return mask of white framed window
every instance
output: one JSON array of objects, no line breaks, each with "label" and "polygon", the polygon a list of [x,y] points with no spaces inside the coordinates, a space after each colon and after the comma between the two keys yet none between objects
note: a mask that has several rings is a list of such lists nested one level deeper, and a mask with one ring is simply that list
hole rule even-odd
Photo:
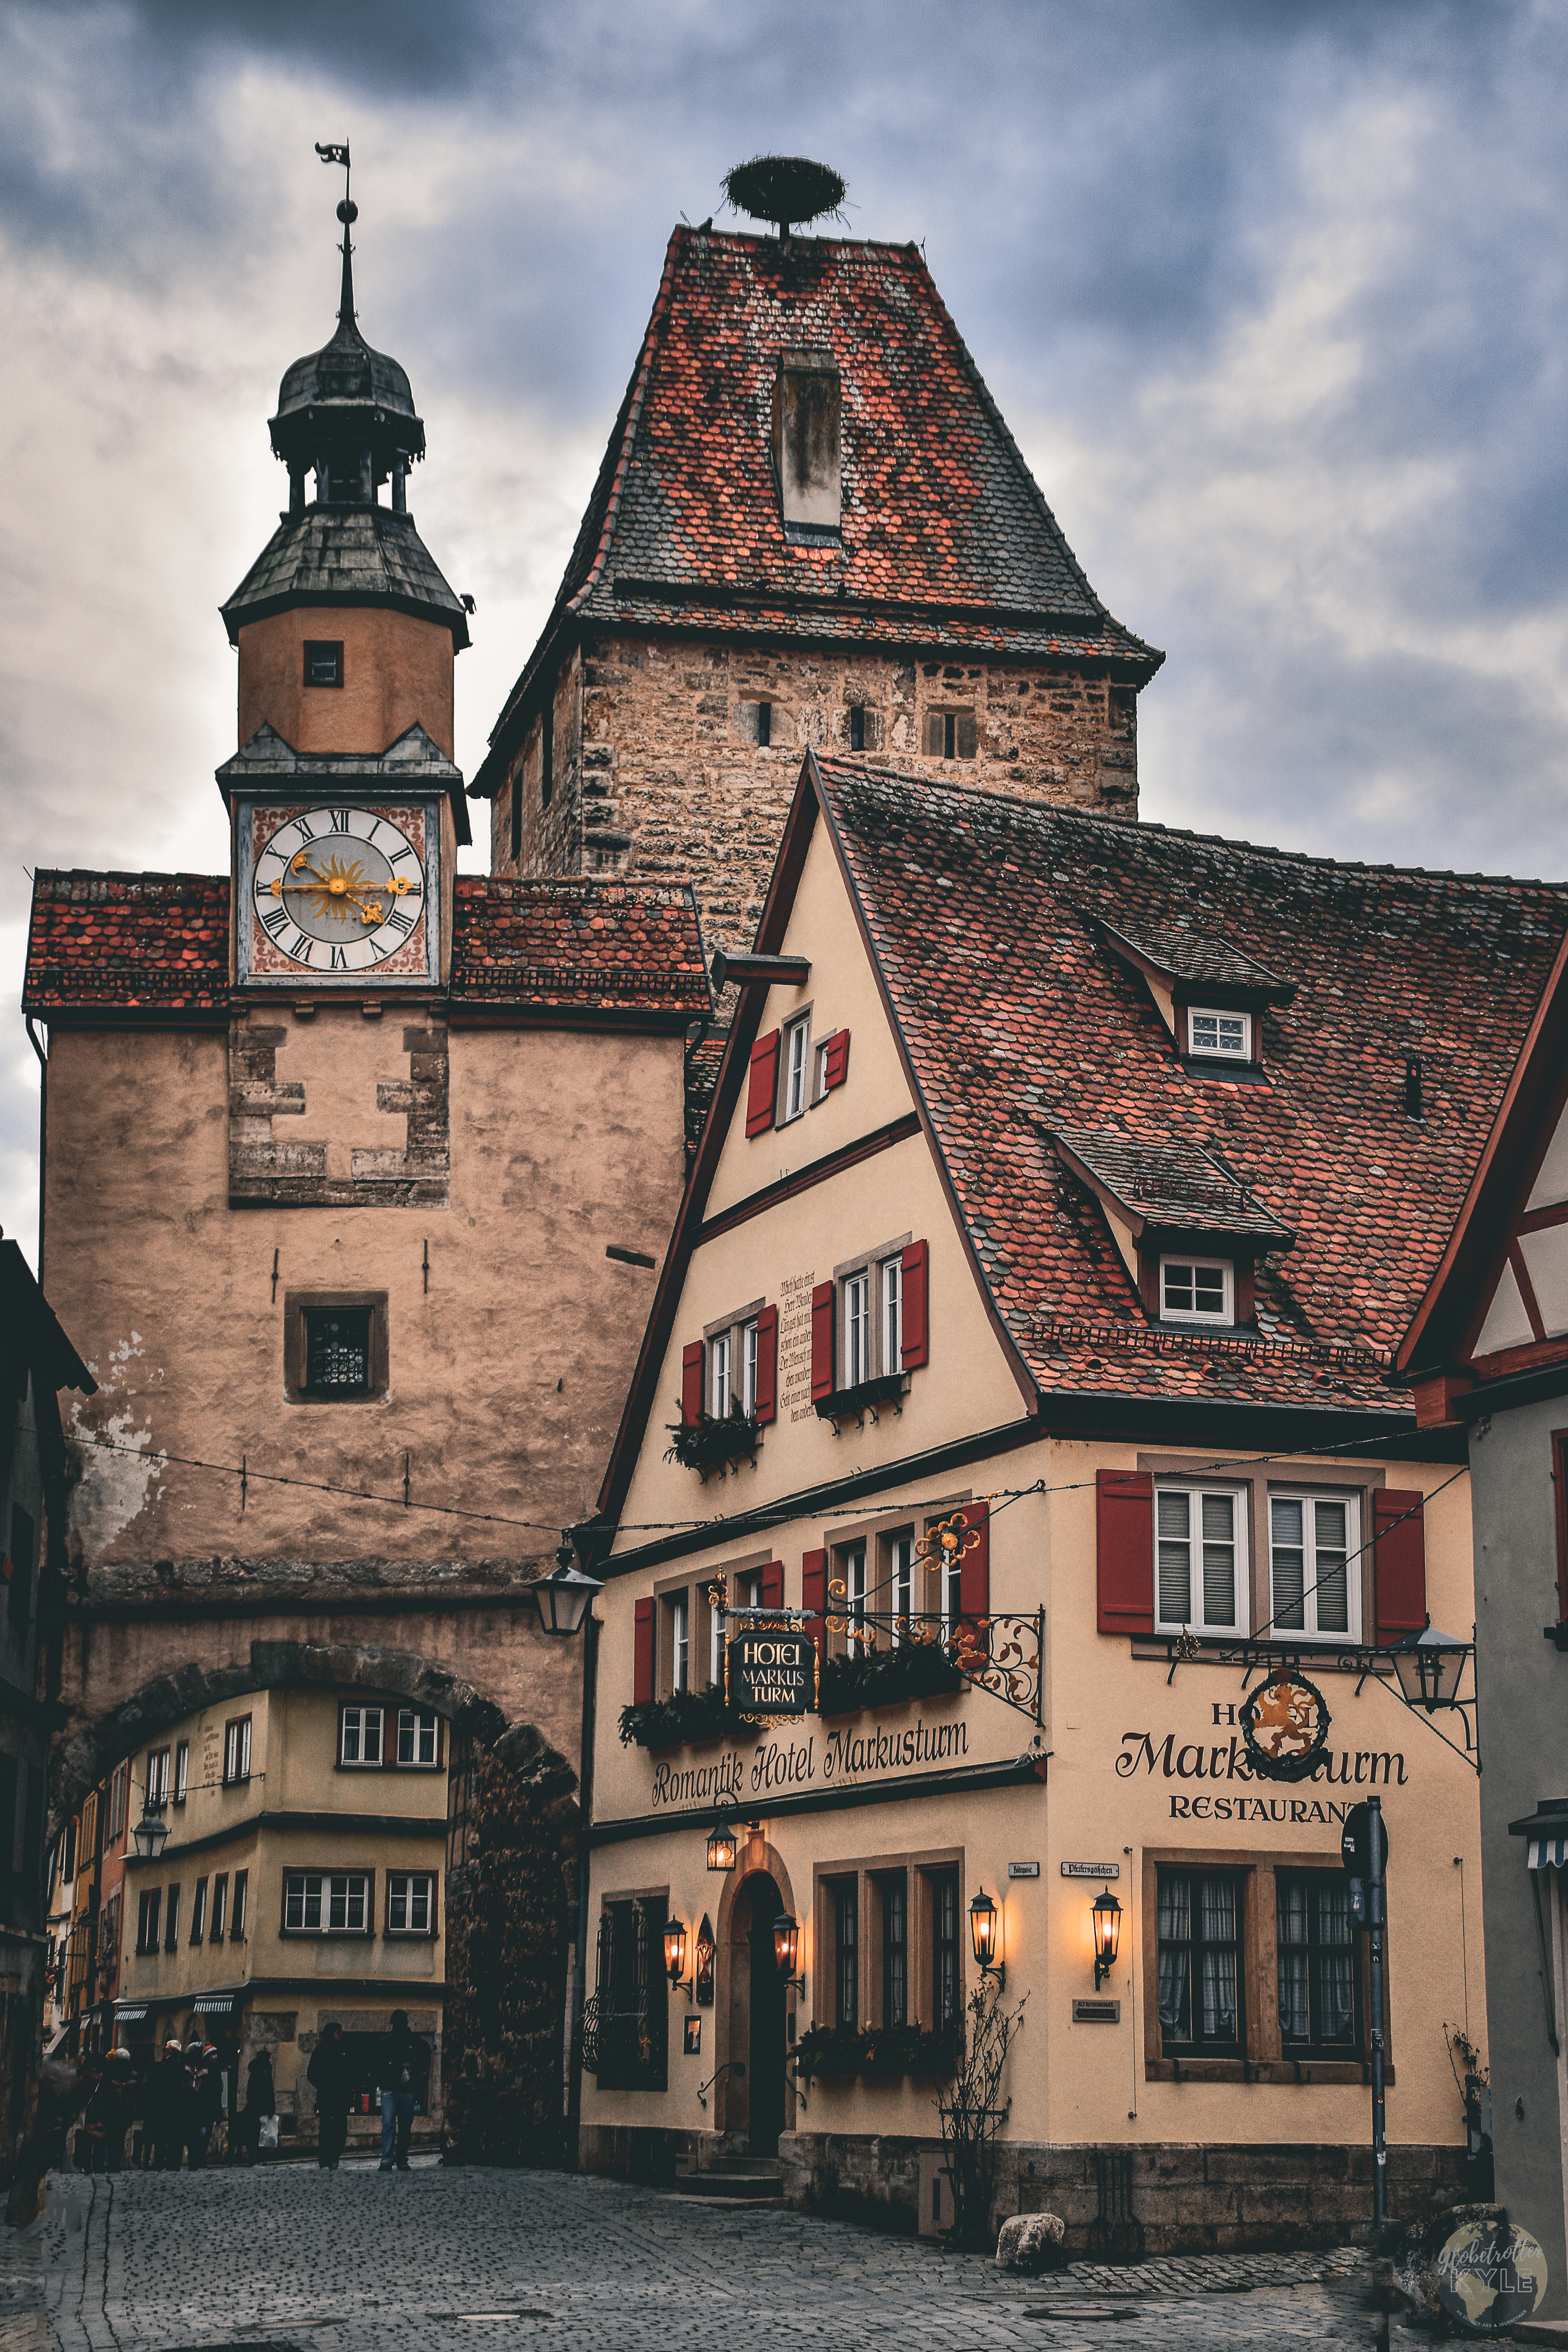
[{"label": "white framed window", "polygon": [[289,1873],[285,1878],[284,1930],[287,1934],[369,1933],[370,1874]]},{"label": "white framed window", "polygon": [[844,1283],[844,1370],[841,1386],[850,1390],[868,1381],[873,1376],[870,1357],[870,1277],[868,1269],[850,1275]]},{"label": "white framed window", "polygon": [[167,1801],[169,1790],[170,1749],[166,1748],[149,1752],[146,1768],[145,1795],[148,1805],[161,1805]]},{"label": "white framed window", "polygon": [[189,1759],[189,1742],[181,1740],[176,1746],[174,1766],[174,1802],[181,1804],[186,1801],[188,1790]]},{"label": "white framed window", "polygon": [[759,1333],[757,1320],[753,1318],[742,1326],[739,1337],[742,1410],[748,1418],[755,1414],[757,1403],[759,1353]]},{"label": "white framed window", "polygon": [[435,1933],[436,1900],[436,1878],[432,1873],[389,1873],[386,1930],[388,1935],[428,1937]]},{"label": "white framed window", "polygon": [[824,1099],[827,1092],[827,1060],[831,1040],[824,1040],[817,1045],[812,1057],[813,1075],[811,1098],[814,1103]]},{"label": "white framed window", "polygon": [[779,1124],[784,1124],[803,1115],[807,1104],[808,1074],[810,1064],[810,1016],[806,1013],[789,1024],[784,1029],[783,1059],[784,1068],[783,1101]]},{"label": "white framed window", "polygon": [[1273,1629],[1360,1641],[1359,1503],[1354,1496],[1326,1496],[1310,1492],[1269,1494],[1270,1600]]},{"label": "white framed window", "polygon": [[1193,1006],[1188,1008],[1190,1052],[1194,1056],[1239,1061],[1251,1059],[1252,1015],[1245,1012]]},{"label": "white framed window", "polygon": [[880,1267],[881,1349],[881,1368],[884,1375],[899,1372],[902,1367],[902,1261],[901,1255],[883,1261]]},{"label": "white framed window", "polygon": [[248,1716],[241,1718],[231,1719],[226,1724],[223,1778],[226,1786],[247,1780],[250,1774],[252,1718]]},{"label": "white framed window", "polygon": [[1156,1544],[1156,1630],[1161,1633],[1242,1633],[1247,1630],[1245,1496],[1236,1489],[1160,1485],[1155,1489]]},{"label": "white framed window", "polygon": [[898,1631],[897,1620],[910,1618],[914,1611],[914,1544],[912,1535],[906,1534],[892,1538],[889,1548],[889,1562],[892,1612],[895,1622],[892,1638],[895,1644],[908,1639],[908,1633]]},{"label": "white framed window", "polygon": [[956,1554],[945,1554],[937,1570],[939,1587],[938,1601],[943,1638],[950,1638],[959,1627],[962,1612],[962,1561]]},{"label": "white framed window", "polygon": [[345,1766],[359,1768],[379,1767],[383,1759],[384,1710],[381,1706],[345,1706],[342,1710],[341,1722],[340,1762]]},{"label": "white framed window", "polygon": [[1230,1260],[1163,1255],[1160,1263],[1160,1308],[1162,1319],[1225,1324],[1234,1323],[1234,1265]]},{"label": "white framed window", "polygon": [[709,1412],[714,1419],[725,1419],[730,1412],[731,1397],[731,1336],[726,1331],[709,1341]]},{"label": "white framed window", "polygon": [[689,1595],[682,1591],[674,1596],[669,1604],[671,1652],[671,1687],[674,1692],[684,1692],[689,1685]]},{"label": "white framed window", "polygon": [[424,1769],[434,1769],[439,1761],[439,1721],[435,1712],[404,1707],[398,1714],[396,1755],[398,1765]]}]

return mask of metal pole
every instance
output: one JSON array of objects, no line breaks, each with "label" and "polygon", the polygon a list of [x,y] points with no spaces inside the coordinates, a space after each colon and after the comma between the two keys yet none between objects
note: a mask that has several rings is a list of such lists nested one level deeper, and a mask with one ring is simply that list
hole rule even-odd
[{"label": "metal pole", "polygon": [[1369,1863],[1368,1904],[1372,2065],[1374,2223],[1376,2251],[1382,2252],[1382,2232],[1387,2218],[1387,2168],[1384,2093],[1384,1979],[1386,1915],[1384,1868],[1385,1848],[1379,1798],[1369,1798]]}]

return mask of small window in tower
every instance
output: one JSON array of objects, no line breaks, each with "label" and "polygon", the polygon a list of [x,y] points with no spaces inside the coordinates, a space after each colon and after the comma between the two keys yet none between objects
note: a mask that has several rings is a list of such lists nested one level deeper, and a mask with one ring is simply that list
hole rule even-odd
[{"label": "small window in tower", "polygon": [[925,718],[923,747],[926,756],[970,761],[976,757],[977,740],[975,716],[973,709],[929,710]]},{"label": "small window in tower", "polygon": [[862,752],[865,749],[865,710],[863,705],[852,705],[849,710],[849,747],[852,752]]},{"label": "small window in tower", "polygon": [[552,701],[545,709],[542,720],[541,804],[542,810],[548,810],[552,803],[553,789],[554,709]]},{"label": "small window in tower", "polygon": [[370,1381],[370,1311],[367,1307],[307,1311],[307,1391],[314,1395],[363,1396],[368,1392]]},{"label": "small window in tower", "polygon": [[367,1401],[386,1395],[388,1383],[385,1294],[363,1292],[286,1294],[284,1322],[285,1394],[290,1402],[311,1403]]},{"label": "small window in tower", "polygon": [[343,684],[343,645],[342,641],[306,641],[303,646],[305,687],[341,688]]},{"label": "small window in tower", "polygon": [[772,705],[763,701],[757,705],[757,740],[759,747],[765,748],[771,746]]}]

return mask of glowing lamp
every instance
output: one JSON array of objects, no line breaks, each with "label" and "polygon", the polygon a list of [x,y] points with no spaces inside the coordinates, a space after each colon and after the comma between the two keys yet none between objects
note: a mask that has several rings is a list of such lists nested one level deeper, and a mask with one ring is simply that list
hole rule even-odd
[{"label": "glowing lamp", "polygon": [[711,1872],[728,1872],[734,1869],[736,1861],[736,1840],[732,1825],[720,1819],[714,1824],[709,1834],[707,1843],[707,1868]]},{"label": "glowing lamp", "polygon": [[1091,1907],[1096,1958],[1095,1966],[1095,1986],[1097,1990],[1110,1972],[1118,1954],[1121,1908],[1118,1900],[1108,1889],[1103,1889]]},{"label": "glowing lamp", "polygon": [[969,1906],[973,1950],[983,1978],[994,1974],[1001,1985],[1005,1985],[1005,1964],[997,1960],[999,1916],[995,1904],[982,1886]]}]

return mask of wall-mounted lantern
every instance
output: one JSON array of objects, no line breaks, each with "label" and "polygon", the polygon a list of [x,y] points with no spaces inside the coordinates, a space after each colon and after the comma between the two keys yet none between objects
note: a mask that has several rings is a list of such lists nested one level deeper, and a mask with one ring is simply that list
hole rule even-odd
[{"label": "wall-mounted lantern", "polygon": [[998,1960],[999,1916],[996,1906],[982,1887],[971,1902],[970,1914],[973,1949],[983,1979],[995,1975],[1000,1990],[1005,1989],[1005,1962]]},{"label": "wall-mounted lantern", "polygon": [[707,1868],[711,1872],[727,1872],[734,1870],[736,1860],[736,1840],[733,1825],[722,1818],[716,1820],[709,1834],[707,1843]]},{"label": "wall-mounted lantern", "polygon": [[1437,1708],[1458,1706],[1458,1688],[1472,1645],[1432,1627],[1429,1616],[1422,1632],[1407,1635],[1381,1653],[1393,1663],[1405,1703],[1430,1715]]},{"label": "wall-mounted lantern", "polygon": [[557,1567],[550,1576],[537,1580],[525,1589],[536,1606],[542,1631],[548,1635],[572,1636],[580,1631],[594,1598],[604,1589],[603,1582],[576,1567],[571,1543],[565,1537],[555,1554]]},{"label": "wall-mounted lantern", "polygon": [[702,2007],[712,2006],[714,1999],[714,1969],[716,1944],[710,1918],[705,1913],[697,1935],[696,1952],[695,1990],[698,2005]]},{"label": "wall-mounted lantern", "polygon": [[1110,1973],[1118,1955],[1121,1907],[1118,1900],[1108,1889],[1102,1889],[1091,1908],[1096,1958],[1094,1983],[1097,1991]]},{"label": "wall-mounted lantern", "polygon": [[683,1920],[673,1918],[667,1922],[662,1937],[665,1967],[672,1990],[691,1990],[691,1981],[684,1979],[687,1950],[687,1928]]},{"label": "wall-mounted lantern", "polygon": [[784,1913],[776,1917],[773,1927],[773,1947],[775,1965],[779,1977],[785,1985],[793,1985],[804,1993],[805,1988],[804,1972],[798,1972],[799,1924],[793,1915]]}]

